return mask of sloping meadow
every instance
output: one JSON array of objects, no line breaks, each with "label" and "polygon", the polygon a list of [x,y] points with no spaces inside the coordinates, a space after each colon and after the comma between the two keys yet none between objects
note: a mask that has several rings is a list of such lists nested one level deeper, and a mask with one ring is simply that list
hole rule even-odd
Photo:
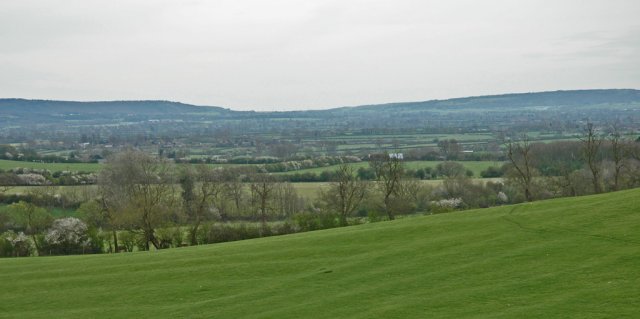
[{"label": "sloping meadow", "polygon": [[438,317],[511,318],[532,317],[619,318],[637,315],[640,296],[640,189],[622,192],[420,217],[305,233],[220,244],[126,254],[0,259],[0,318],[375,318],[419,318]]}]

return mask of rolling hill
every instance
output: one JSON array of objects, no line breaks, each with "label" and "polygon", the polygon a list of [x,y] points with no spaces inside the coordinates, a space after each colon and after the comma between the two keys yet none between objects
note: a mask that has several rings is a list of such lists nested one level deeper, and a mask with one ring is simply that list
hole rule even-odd
[{"label": "rolling hill", "polygon": [[537,107],[582,107],[594,105],[621,104],[633,104],[640,103],[640,90],[628,89],[595,89],[593,90],[574,90],[507,94],[480,96],[416,102],[409,102],[359,106],[353,109],[358,110],[450,110],[471,108],[478,109],[518,108]]},{"label": "rolling hill", "polygon": [[321,231],[229,243],[149,252],[109,255],[0,259],[0,318],[425,318],[537,318],[560,317],[587,318],[617,318],[637,316],[640,296],[640,189],[622,192],[420,217]]},{"label": "rolling hill", "polygon": [[100,115],[129,114],[146,115],[195,113],[202,112],[225,112],[229,110],[217,107],[210,107],[198,106],[176,102],[147,100],[141,101],[105,101],[87,102],[44,100],[10,99],[0,99],[0,112],[13,115],[33,114],[52,115],[76,115],[85,114]]},{"label": "rolling hill", "polygon": [[581,106],[611,104],[631,104],[640,103],[640,90],[628,89],[600,89],[598,90],[575,90],[506,94],[411,102],[407,102],[332,108],[324,110],[276,112],[233,111],[225,108],[214,106],[198,106],[177,102],[153,100],[129,101],[101,101],[89,102],[21,99],[0,99],[0,112],[7,114],[44,114],[57,115],[80,114],[106,115],[113,114],[132,114],[143,115],[205,113],[222,113],[232,116],[247,118],[255,117],[260,118],[303,116],[320,117],[335,114],[364,111],[433,110],[445,110],[471,108],[476,109],[487,109],[521,107],[570,106]]}]

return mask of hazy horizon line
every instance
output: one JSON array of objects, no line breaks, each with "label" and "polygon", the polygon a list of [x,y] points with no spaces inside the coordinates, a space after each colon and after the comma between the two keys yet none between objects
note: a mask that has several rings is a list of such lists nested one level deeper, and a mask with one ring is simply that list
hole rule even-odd
[{"label": "hazy horizon line", "polygon": [[231,111],[242,112],[271,113],[269,112],[293,112],[318,111],[345,108],[352,108],[366,106],[371,106],[395,104],[416,103],[430,102],[435,101],[444,101],[460,99],[514,95],[561,92],[584,91],[604,91],[625,90],[640,91],[640,88],[632,88],[596,88],[574,89],[565,89],[519,92],[512,92],[472,95],[443,98],[436,98],[416,100],[395,101],[375,103],[357,104],[334,106],[318,107],[284,110],[273,108],[261,110],[251,109],[249,108],[265,108],[268,106],[250,106],[245,109],[236,106],[235,108],[219,105],[212,105],[196,103],[191,103],[179,100],[159,99],[122,99],[88,100],[58,99],[27,98],[23,97],[0,97],[0,100],[16,100],[37,101],[60,102],[85,103],[131,102],[165,102],[176,103],[193,106],[204,107],[213,107],[226,109]]}]

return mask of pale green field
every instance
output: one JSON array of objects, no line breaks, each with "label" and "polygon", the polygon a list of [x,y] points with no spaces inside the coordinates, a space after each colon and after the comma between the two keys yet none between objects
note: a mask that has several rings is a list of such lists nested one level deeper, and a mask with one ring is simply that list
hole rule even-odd
[{"label": "pale green field", "polygon": [[[102,164],[94,163],[44,163],[0,160],[0,169],[7,170],[20,167],[25,168],[46,169],[52,172],[59,171],[78,171],[95,172],[101,170]],[[480,172],[491,166],[501,166],[503,162],[485,161],[458,161],[466,168],[472,171],[475,177],[480,177]],[[441,161],[407,161],[404,166],[408,169],[414,169],[430,167],[435,168],[437,164],[442,163]],[[308,172],[318,174],[327,170],[335,170],[337,165],[330,166],[278,173],[275,174],[309,173]],[[208,164],[212,167],[227,167],[250,166],[256,166],[252,164]],[[368,162],[352,163],[355,168],[368,167]]]},{"label": "pale green field", "polygon": [[[17,186],[9,188],[5,193],[12,194],[23,194],[31,191],[48,189],[54,193],[62,194],[70,192],[81,192],[85,190],[95,191],[97,187],[96,185],[75,186]],[[290,183],[296,190],[300,196],[310,199],[316,199],[321,189],[326,189],[330,184],[330,182],[305,182],[303,183]],[[502,180],[501,178],[492,178],[480,179],[472,179],[476,183],[485,183],[489,181],[498,182]],[[444,180],[422,180],[419,182],[429,185],[436,186],[441,184]]]},{"label": "pale green field", "polygon": [[[472,171],[475,177],[480,177],[481,172],[491,166],[500,167],[504,162],[486,161],[456,161],[461,164],[467,169]],[[408,169],[416,169],[430,167],[434,170],[437,165],[444,161],[407,161],[404,166]],[[299,170],[294,171],[275,173],[277,175],[301,173],[313,173],[318,174],[327,171],[335,170],[339,167],[337,165]],[[350,165],[357,169],[360,168],[369,168],[369,162],[361,162],[359,163],[351,163]]]}]

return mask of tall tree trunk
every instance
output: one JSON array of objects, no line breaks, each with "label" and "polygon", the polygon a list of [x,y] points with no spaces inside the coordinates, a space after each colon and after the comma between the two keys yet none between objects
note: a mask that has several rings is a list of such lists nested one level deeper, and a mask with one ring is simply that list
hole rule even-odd
[{"label": "tall tree trunk", "polygon": [[157,249],[161,249],[161,246],[154,234],[154,229],[150,228],[145,231],[145,232],[147,240],[146,241],[146,249],[149,250],[150,248],[149,242]]},{"label": "tall tree trunk", "polygon": [[528,186],[529,185],[525,186],[525,198],[527,202],[532,202],[532,195]]},{"label": "tall tree trunk", "polygon": [[36,237],[36,233],[32,234],[32,237],[36,251],[39,257],[41,254],[41,247],[39,245],[38,241]]},{"label": "tall tree trunk", "polygon": [[340,225],[342,226],[346,226],[348,225],[346,213],[343,212],[340,216]]},{"label": "tall tree trunk", "polygon": [[266,226],[267,221],[266,216],[266,207],[267,205],[266,200],[266,196],[262,196],[261,199],[261,220],[263,227]]},{"label": "tall tree trunk", "polygon": [[112,233],[114,245],[114,251],[116,254],[119,250],[119,248],[117,236],[117,232],[114,228],[114,230],[112,230]]},{"label": "tall tree trunk", "polygon": [[192,227],[190,235],[190,245],[197,245],[197,234],[199,227],[200,223],[199,221]]},{"label": "tall tree trunk", "polygon": [[390,221],[395,219],[395,217],[391,208],[390,197],[388,194],[386,197],[385,195],[384,205],[385,203],[385,210]]}]

